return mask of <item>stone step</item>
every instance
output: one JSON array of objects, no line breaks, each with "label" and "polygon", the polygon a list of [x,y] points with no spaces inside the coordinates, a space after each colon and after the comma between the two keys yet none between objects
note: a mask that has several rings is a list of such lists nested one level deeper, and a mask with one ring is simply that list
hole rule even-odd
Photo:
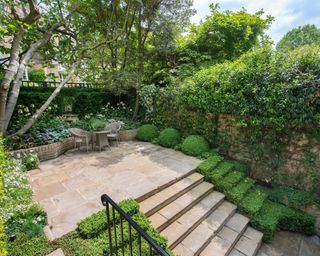
[{"label": "stone step", "polygon": [[216,234],[222,229],[223,229],[226,222],[233,218],[234,214],[236,210],[236,206],[228,202],[224,202],[212,213],[197,227],[179,244],[174,248],[173,252],[177,255],[199,255],[202,251]]},{"label": "stone step", "polygon": [[[207,247],[203,251],[200,256],[216,256],[237,255],[241,255],[252,256],[256,254],[260,246],[262,238],[262,234],[250,227],[246,227],[248,223],[246,225],[240,233],[226,226],[215,236]],[[247,233],[250,237],[256,237],[252,240],[245,235]],[[260,241],[255,241],[259,236],[261,235]],[[239,225],[236,226],[240,227]]]},{"label": "stone step", "polygon": [[175,200],[166,206],[161,209],[150,217],[151,222],[153,227],[160,231],[164,229],[170,224],[172,223],[189,210],[195,205],[208,195],[213,191],[213,185],[207,182],[203,182],[198,185]]},{"label": "stone step", "polygon": [[214,211],[221,205],[222,208],[227,207],[231,207],[232,204],[228,203],[229,202],[224,202],[224,194],[214,191],[185,213],[161,232],[168,240],[168,245],[170,249],[174,248],[190,234],[193,230],[199,226],[201,222],[205,219]]},{"label": "stone step", "polygon": [[248,218],[240,214],[236,213],[227,221],[225,225],[212,239],[207,245],[206,247],[202,247],[199,251],[200,253],[195,255],[208,256],[223,256],[228,255],[240,238],[245,231],[247,226],[249,222]]},{"label": "stone step", "polygon": [[196,186],[202,182],[204,178],[201,174],[197,173],[192,173],[192,174],[181,180],[166,188],[162,190],[156,194],[146,199],[140,203],[140,209],[145,215],[149,217],[164,207]]},{"label": "stone step", "polygon": [[231,251],[230,255],[235,256],[239,255],[244,256],[242,255],[249,256],[255,256],[257,253],[261,245],[263,236],[263,233],[254,229],[251,227],[247,227],[247,228],[239,240],[235,245],[233,250]]}]

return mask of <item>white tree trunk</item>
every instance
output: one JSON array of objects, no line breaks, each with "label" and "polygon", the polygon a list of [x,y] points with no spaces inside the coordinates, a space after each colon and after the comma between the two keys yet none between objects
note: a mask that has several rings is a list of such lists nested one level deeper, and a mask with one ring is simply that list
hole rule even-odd
[{"label": "white tree trunk", "polygon": [[24,28],[21,27],[14,35],[11,49],[9,65],[5,71],[5,74],[0,86],[1,90],[0,107],[0,131],[4,132],[6,107],[7,98],[10,87],[10,85],[18,69],[19,63],[19,52],[21,47],[21,43],[24,35]]},{"label": "white tree trunk", "polygon": [[16,71],[16,75],[12,85],[12,88],[10,92],[10,96],[8,101],[7,101],[5,114],[5,118],[3,130],[6,131],[15,108],[20,91],[21,84],[23,76],[25,72],[25,70],[30,60],[39,49],[48,43],[54,32],[57,28],[61,26],[61,24],[56,23],[58,24],[54,24],[49,30],[48,29],[41,39],[31,44],[28,50],[23,57],[20,62],[20,64],[18,70]]},{"label": "white tree trunk", "polygon": [[79,60],[74,63],[69,73],[66,78],[62,81],[50,96],[47,100],[33,115],[21,129],[15,134],[12,136],[16,135],[20,136],[27,132],[34,123],[39,116],[46,110],[51,103],[56,97],[59,93],[65,84],[70,80],[77,69],[81,62],[81,58],[79,58]]}]

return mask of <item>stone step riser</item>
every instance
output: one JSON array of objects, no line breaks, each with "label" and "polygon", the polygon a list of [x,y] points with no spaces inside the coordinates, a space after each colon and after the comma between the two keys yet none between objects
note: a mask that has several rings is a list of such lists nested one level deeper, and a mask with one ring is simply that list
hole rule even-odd
[{"label": "stone step riser", "polygon": [[169,249],[173,249],[187,237],[196,227],[200,225],[200,223],[204,220],[212,213],[223,203],[224,199],[223,197],[218,203],[217,203],[208,211],[200,218],[184,233],[175,241],[169,245]]},{"label": "stone step riser", "polygon": [[[236,210],[236,208],[225,220],[217,230],[217,231],[213,233],[211,237],[204,242],[204,243],[197,251],[194,255],[195,256],[197,256],[201,254],[201,253],[207,246],[211,241],[221,230],[234,214],[235,214]],[[240,235],[238,239],[241,237]],[[245,228],[243,231],[244,232]]]},{"label": "stone step riser", "polygon": [[161,191],[167,188],[180,181],[194,173],[195,173],[196,170],[191,170],[191,171],[182,176],[163,185],[141,196],[134,199],[139,203],[140,203],[145,200]]},{"label": "stone step riser", "polygon": [[184,189],[175,194],[164,201],[160,204],[156,206],[150,210],[144,213],[147,217],[149,217],[157,212],[172,202],[186,193],[192,189],[197,186],[204,181],[204,178],[202,178],[195,182],[190,185]]},{"label": "stone step riser", "polygon": [[156,229],[160,232],[163,230],[179,218],[188,211],[194,206],[197,204],[203,199],[211,193],[213,193],[212,192],[214,188],[213,187],[207,191],[198,198],[192,202],[192,203],[186,206],[183,210],[179,212],[173,217],[163,224]]},{"label": "stone step riser", "polygon": [[240,239],[241,237],[244,233],[248,225],[248,223],[242,230],[237,237],[228,250],[226,254],[227,255],[229,255],[232,250],[236,244]]}]

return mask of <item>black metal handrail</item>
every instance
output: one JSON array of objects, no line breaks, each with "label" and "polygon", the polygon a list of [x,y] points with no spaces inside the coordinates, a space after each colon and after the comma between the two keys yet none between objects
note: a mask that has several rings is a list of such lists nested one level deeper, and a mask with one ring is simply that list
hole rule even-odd
[{"label": "black metal handrail", "polygon": [[[21,87],[27,87],[54,88],[58,86],[61,82],[53,81],[37,81],[23,80],[21,85],[23,86]],[[106,85],[99,83],[84,83],[86,82],[79,83],[69,82],[64,85],[65,88],[102,88]]]},{"label": "black metal handrail", "polygon": [[[126,214],[108,195],[104,194],[101,197],[102,204],[106,207],[107,227],[107,231],[109,243],[109,253],[105,252],[104,251],[104,255],[118,255],[118,248],[121,249],[121,255],[125,256],[125,245],[124,238],[123,221],[125,220],[128,224],[129,248],[129,252],[130,256],[133,256],[132,234],[131,230],[132,228],[137,232],[138,236],[138,255],[142,256],[142,237],[148,244],[148,254],[146,255],[152,256],[155,250],[157,255],[164,256],[169,256],[169,254],[154,241],[128,214]],[[115,211],[117,211],[120,216],[120,240],[121,245],[118,244],[117,237],[117,230],[115,220]],[[111,213],[112,211],[112,220],[110,219]],[[109,208],[111,204],[112,210]],[[114,238],[111,236],[113,232]]]}]

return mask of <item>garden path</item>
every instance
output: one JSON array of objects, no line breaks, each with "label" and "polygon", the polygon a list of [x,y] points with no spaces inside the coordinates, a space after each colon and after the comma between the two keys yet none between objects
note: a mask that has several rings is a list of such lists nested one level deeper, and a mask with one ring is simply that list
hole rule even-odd
[{"label": "garden path", "polygon": [[107,150],[102,152],[89,152],[89,155],[83,151],[72,150],[55,159],[40,163],[40,169],[34,170],[28,173],[30,184],[34,193],[34,198],[43,208],[46,212],[48,217],[48,225],[45,230],[47,237],[52,240],[76,229],[78,221],[88,216],[102,208],[100,197],[103,193],[106,193],[117,202],[130,197],[136,199],[150,192],[158,189],[169,182],[173,182],[192,171],[201,162],[198,159],[185,155],[180,152],[143,142],[123,142],[117,147],[112,147],[111,151]]}]

